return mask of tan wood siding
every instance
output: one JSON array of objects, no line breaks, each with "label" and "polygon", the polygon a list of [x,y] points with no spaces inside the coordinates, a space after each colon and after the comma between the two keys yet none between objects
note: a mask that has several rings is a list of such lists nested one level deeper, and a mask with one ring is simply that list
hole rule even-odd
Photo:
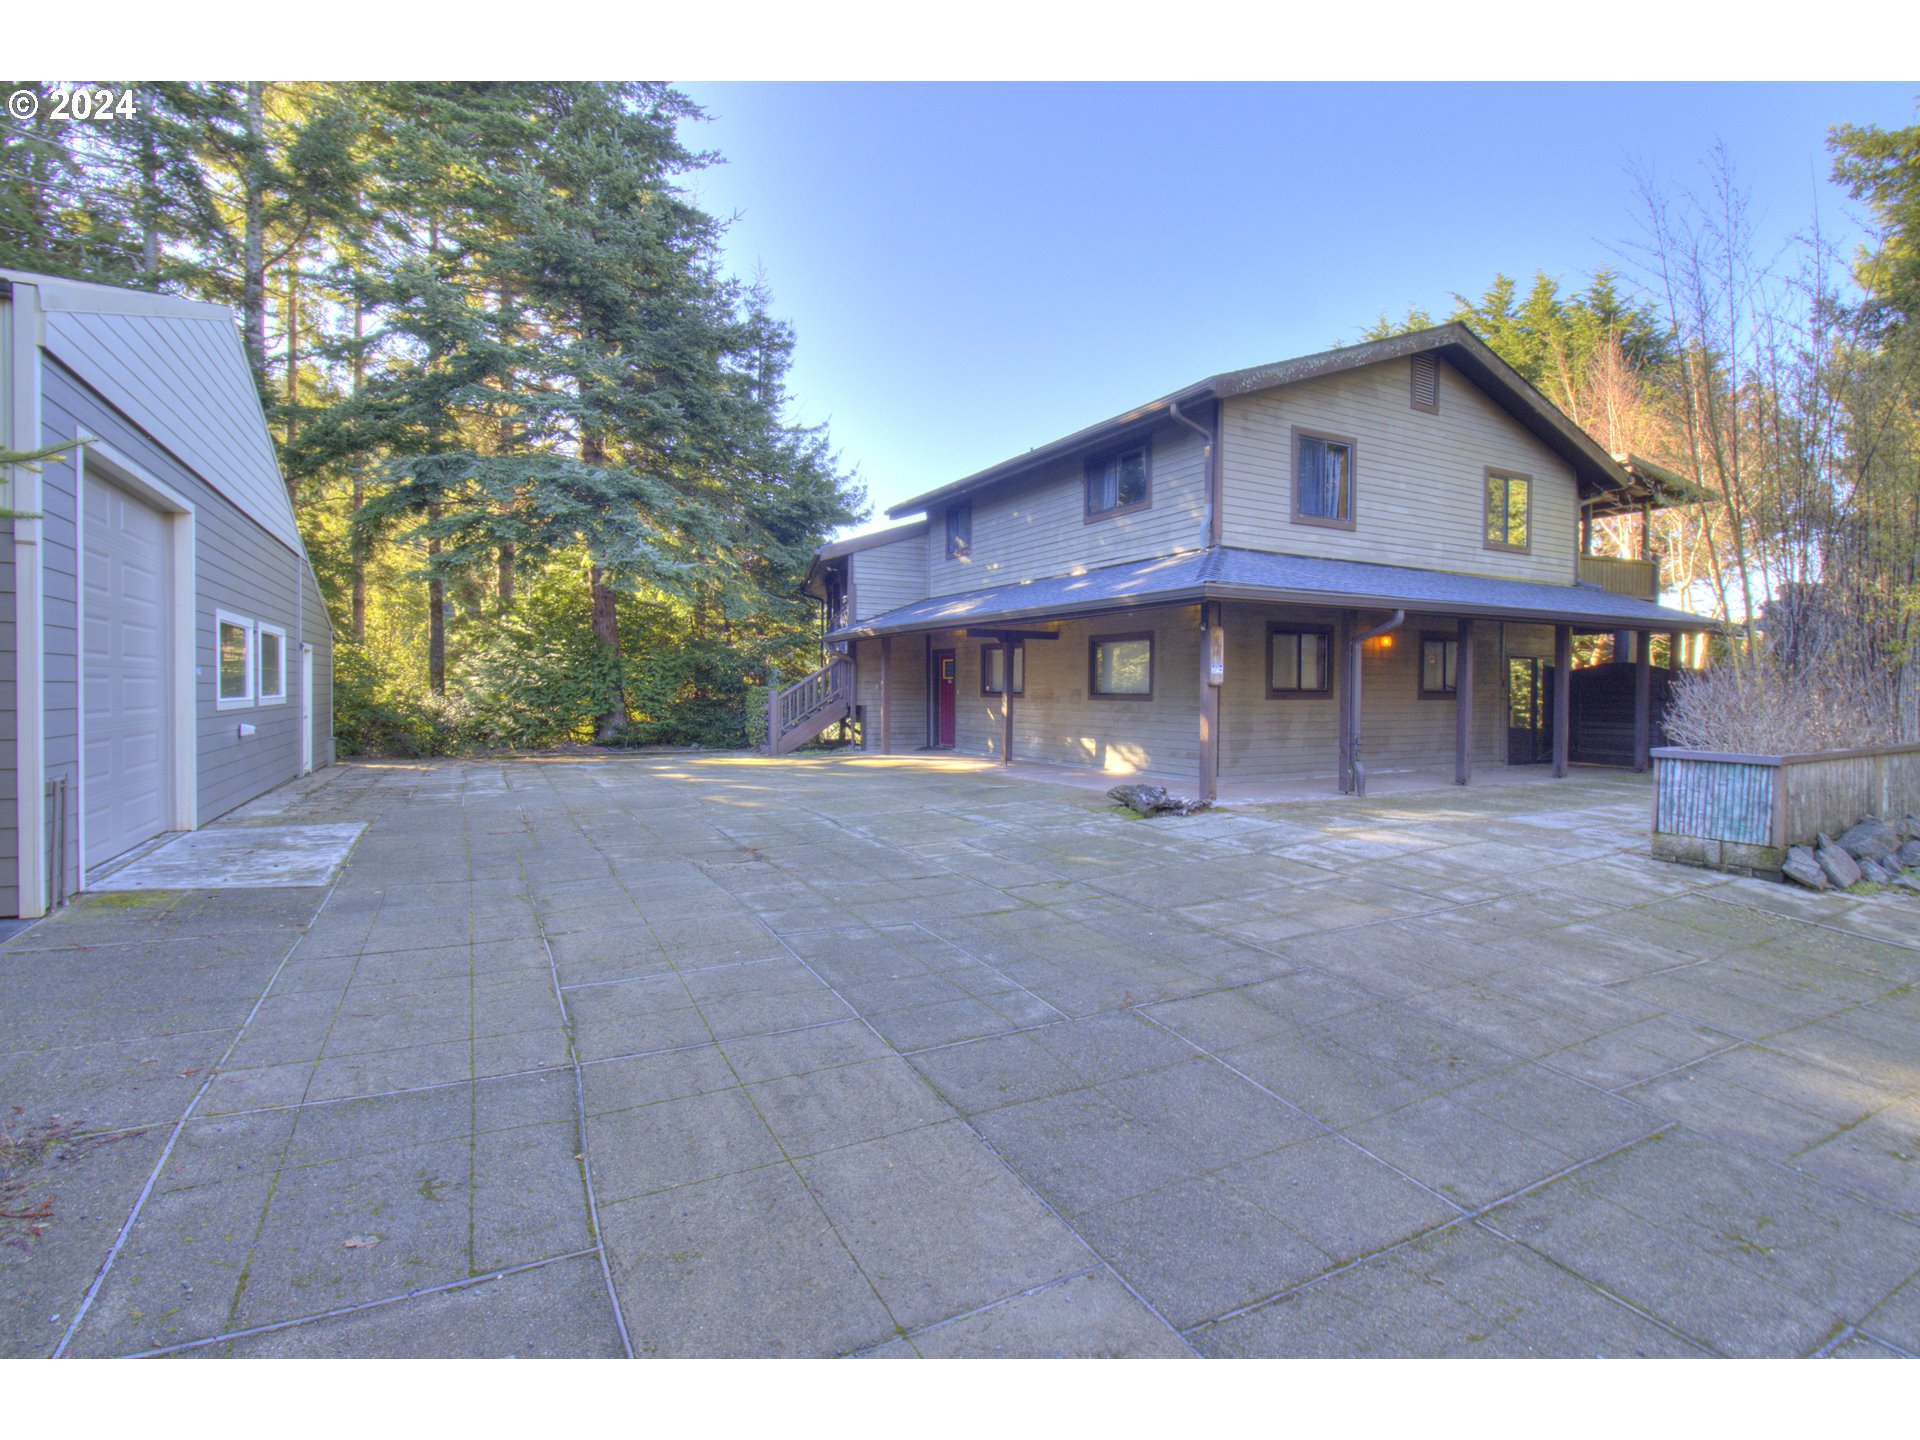
[{"label": "tan wood siding", "polygon": [[[1025,693],[1014,700],[1014,760],[1070,765],[1120,775],[1145,775],[1192,787],[1198,760],[1199,609],[1188,605],[1064,622],[1057,640],[1027,642],[1025,663]],[[947,632],[931,636],[931,647],[956,650],[955,753],[1001,758],[1004,730],[1003,699],[980,694],[981,640]],[[1088,646],[1094,635],[1153,632],[1153,697],[1149,700],[1091,698],[1088,693]]]},{"label": "tan wood siding", "polygon": [[1151,507],[1090,522],[1084,516],[1084,460],[1077,458],[1045,471],[1039,477],[972,497],[972,549],[967,557],[953,559],[946,554],[944,510],[930,514],[926,541],[928,594],[939,595],[1046,577],[1201,548],[1205,505],[1204,448],[1198,436],[1182,426],[1161,426],[1151,434]]},{"label": "tan wood siding", "polygon": [[[900,635],[892,638],[889,682],[892,694],[891,752],[911,752],[923,748],[928,743],[927,704],[927,641],[923,635]],[[881,749],[881,640],[869,639],[855,642],[855,703],[866,711],[863,748],[877,752]]]},{"label": "tan wood siding", "polygon": [[848,560],[853,583],[854,619],[863,620],[928,597],[926,538],[915,536],[853,553]]},{"label": "tan wood siding", "polygon": [[[1402,359],[1227,401],[1223,421],[1223,542],[1229,546],[1564,584],[1574,579],[1577,503],[1572,470],[1457,371],[1441,363],[1439,414],[1426,414],[1411,407],[1409,362]],[[1355,438],[1353,530],[1294,523],[1292,433],[1295,428]],[[1485,470],[1488,466],[1528,474],[1532,481],[1529,553],[1489,550],[1484,545]]]},{"label": "tan wood siding", "polygon": [[[1339,737],[1338,610],[1229,604],[1224,607],[1226,670],[1222,696],[1220,777],[1223,781],[1238,782],[1337,776]],[[1456,706],[1451,699],[1422,698],[1418,693],[1419,643],[1422,630],[1454,635],[1458,622],[1450,617],[1410,615],[1383,647],[1377,642],[1363,651],[1363,761],[1371,772],[1453,767]],[[1332,683],[1325,697],[1268,698],[1265,648],[1270,621],[1336,627]],[[1498,625],[1484,621],[1475,625],[1473,751],[1476,765],[1504,763],[1504,678]]]}]

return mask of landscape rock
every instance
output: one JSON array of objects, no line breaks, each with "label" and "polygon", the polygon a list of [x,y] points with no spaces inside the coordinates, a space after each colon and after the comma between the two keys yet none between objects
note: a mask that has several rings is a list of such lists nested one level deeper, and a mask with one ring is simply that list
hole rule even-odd
[{"label": "landscape rock", "polygon": [[1856,824],[1839,837],[1837,845],[1859,860],[1878,860],[1898,849],[1901,841],[1894,827],[1874,817],[1869,817]]},{"label": "landscape rock", "polygon": [[1822,835],[1814,856],[1832,884],[1844,889],[1860,882],[1863,877],[1859,866],[1851,855]]},{"label": "landscape rock", "polygon": [[1864,880],[1877,885],[1886,885],[1892,877],[1890,873],[1875,860],[1868,858],[1859,860],[1860,869]]},{"label": "landscape rock", "polygon": [[1802,885],[1817,891],[1823,891],[1828,888],[1828,878],[1815,857],[1813,850],[1806,846],[1795,846],[1790,848],[1786,861],[1782,865],[1783,874]]},{"label": "landscape rock", "polygon": [[1139,784],[1124,784],[1109,788],[1107,797],[1144,815],[1151,815],[1170,798],[1163,786]]},{"label": "landscape rock", "polygon": [[1126,784],[1113,787],[1107,792],[1108,798],[1132,809],[1144,817],[1164,814],[1187,815],[1202,812],[1209,808],[1208,802],[1172,795],[1162,786],[1142,784]]},{"label": "landscape rock", "polygon": [[1896,853],[1903,866],[1908,869],[1920,869],[1920,838],[1906,841]]},{"label": "landscape rock", "polygon": [[1920,894],[1920,877],[1913,874],[1903,874],[1894,878],[1892,885],[1901,888]]}]

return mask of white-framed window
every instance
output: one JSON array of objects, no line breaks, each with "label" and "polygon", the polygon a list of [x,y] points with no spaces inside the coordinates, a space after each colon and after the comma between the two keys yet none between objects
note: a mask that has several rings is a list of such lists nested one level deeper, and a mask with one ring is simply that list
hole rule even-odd
[{"label": "white-framed window", "polygon": [[227,709],[249,706],[254,703],[256,663],[255,627],[252,621],[218,610],[216,616],[216,708]]},{"label": "white-framed window", "polygon": [[256,693],[257,703],[264,705],[285,703],[287,696],[286,673],[286,633],[283,628],[262,622],[256,626],[257,675]]}]

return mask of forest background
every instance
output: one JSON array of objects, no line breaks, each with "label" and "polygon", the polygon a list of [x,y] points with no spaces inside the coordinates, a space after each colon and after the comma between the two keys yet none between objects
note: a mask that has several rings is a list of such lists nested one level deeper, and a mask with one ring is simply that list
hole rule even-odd
[{"label": "forest background", "polygon": [[[0,266],[189,295],[232,305],[336,632],[336,727],[341,753],[433,754],[569,743],[730,746],[746,743],[758,686],[818,664],[820,611],[798,588],[815,546],[867,514],[864,493],[822,428],[793,425],[785,385],[795,342],[766,285],[731,279],[719,259],[724,223],[691,201],[689,179],[720,158],[692,145],[699,109],[667,84],[273,82],[128,82],[142,103],[105,123],[37,116],[0,121]],[[1492,278],[1439,314],[1383,315],[1347,340],[1462,320],[1607,449],[1664,465],[1688,482],[1646,536],[1669,598],[1725,621],[1714,694],[1699,691],[1686,738],[1738,748],[1920,739],[1920,131],[1835,125],[1829,143],[1834,174],[1872,220],[1869,244],[1843,254],[1812,218],[1785,253],[1760,253],[1730,154],[1704,156],[1699,189],[1640,186],[1625,264],[1579,277]],[[1631,517],[1599,526],[1597,552],[1637,554],[1642,540]]]}]

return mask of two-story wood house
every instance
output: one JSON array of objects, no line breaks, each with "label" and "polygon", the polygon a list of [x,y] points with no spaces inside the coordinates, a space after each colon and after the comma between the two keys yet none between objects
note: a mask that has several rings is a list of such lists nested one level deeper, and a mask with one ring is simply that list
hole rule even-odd
[{"label": "two-story wood house", "polygon": [[1214,797],[1219,786],[1318,777],[1364,792],[1367,772],[1449,768],[1465,784],[1475,767],[1543,763],[1564,774],[1576,747],[1570,656],[1575,632],[1612,632],[1635,660],[1614,666],[1629,727],[1619,758],[1643,768],[1652,735],[1651,635],[1698,633],[1713,622],[1656,603],[1656,563],[1585,555],[1593,518],[1661,503],[1658,489],[1598,446],[1463,326],[1451,325],[1211,378],[893,507],[905,525],[821,548],[806,583],[829,610],[829,664],[770,701],[770,748],[782,754],[837,720],[857,715],[865,748],[885,752],[936,750],[1153,777]]}]

